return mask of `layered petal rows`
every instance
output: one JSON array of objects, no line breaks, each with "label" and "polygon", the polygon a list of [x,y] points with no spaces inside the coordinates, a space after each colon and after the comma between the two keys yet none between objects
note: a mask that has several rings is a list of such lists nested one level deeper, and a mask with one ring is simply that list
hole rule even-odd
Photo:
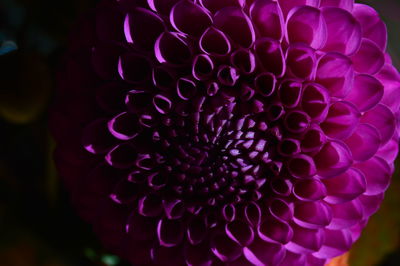
[{"label": "layered petal rows", "polygon": [[349,250],[372,214],[377,211],[393,172],[399,137],[398,125],[400,78],[386,51],[386,27],[371,7],[348,0],[105,0],[80,21],[72,36],[70,47],[59,75],[59,89],[51,120],[52,130],[57,143],[56,160],[59,171],[81,216],[90,223],[105,246],[134,265],[321,265]]}]

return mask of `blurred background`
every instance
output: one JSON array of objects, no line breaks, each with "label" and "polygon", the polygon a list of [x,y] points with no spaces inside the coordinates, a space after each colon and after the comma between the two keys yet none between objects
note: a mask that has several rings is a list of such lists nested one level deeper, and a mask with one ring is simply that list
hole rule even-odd
[{"label": "blurred background", "polygon": [[[48,130],[48,109],[54,95],[55,75],[60,59],[66,48],[69,29],[77,18],[96,5],[97,0],[0,0],[0,187],[0,265],[9,266],[23,266],[102,265],[117,266],[128,265],[116,257],[102,249],[92,232],[90,227],[77,217],[69,202],[68,197],[58,177],[53,164],[52,155],[54,144]],[[378,213],[372,217],[365,231],[350,253],[334,261],[335,265],[367,266],[372,265],[400,265],[400,171],[394,174],[392,185],[387,192],[384,203]],[[370,0],[365,2],[377,9],[387,24],[389,33],[389,50],[398,69],[400,65],[400,0]]]}]

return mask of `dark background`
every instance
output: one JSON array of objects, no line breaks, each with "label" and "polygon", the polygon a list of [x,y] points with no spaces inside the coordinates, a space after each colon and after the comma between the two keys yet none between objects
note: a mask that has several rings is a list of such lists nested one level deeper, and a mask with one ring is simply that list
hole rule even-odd
[{"label": "dark background", "polygon": [[[117,257],[102,249],[92,232],[90,226],[81,221],[76,215],[69,203],[67,196],[53,166],[52,153],[54,145],[48,129],[48,109],[54,94],[56,73],[60,59],[66,49],[69,30],[76,19],[96,4],[97,0],[0,0],[0,236],[0,265],[11,266],[111,265],[126,265]],[[377,265],[400,265],[400,176],[398,170],[394,175],[392,185],[379,212],[373,216],[361,238],[350,252],[349,264],[358,266]],[[367,2],[378,10],[387,24],[389,31],[389,50],[396,66],[400,67],[400,0],[372,0]]]}]

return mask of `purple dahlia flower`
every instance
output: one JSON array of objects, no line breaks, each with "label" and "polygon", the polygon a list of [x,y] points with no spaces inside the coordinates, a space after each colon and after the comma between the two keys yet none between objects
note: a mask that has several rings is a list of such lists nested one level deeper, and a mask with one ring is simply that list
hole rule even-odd
[{"label": "purple dahlia flower", "polygon": [[58,168],[82,217],[90,223],[106,247],[135,265],[320,265],[349,250],[372,214],[378,209],[393,172],[399,137],[397,120],[400,103],[400,78],[386,51],[387,34],[385,26],[373,8],[346,0],[107,0],[82,19],[75,31],[61,72],[58,98],[52,117],[52,127],[57,144],[56,159]]}]

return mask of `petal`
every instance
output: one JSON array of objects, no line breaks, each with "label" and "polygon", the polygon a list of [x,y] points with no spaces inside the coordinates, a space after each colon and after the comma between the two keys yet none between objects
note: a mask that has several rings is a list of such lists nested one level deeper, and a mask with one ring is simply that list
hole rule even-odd
[{"label": "petal", "polygon": [[161,18],[152,12],[146,9],[142,8],[137,8],[132,12],[127,14],[125,18],[124,27],[124,31],[127,42],[135,44],[144,49],[148,50],[153,48],[155,42],[160,34],[165,30],[165,26]]},{"label": "petal", "polygon": [[108,44],[104,44],[98,45],[92,48],[92,55],[91,62],[94,70],[97,75],[101,78],[105,80],[115,80],[118,76],[118,63],[119,57],[123,52],[123,48],[114,44]]},{"label": "petal", "polygon": [[191,59],[191,52],[186,42],[182,36],[176,33],[167,32],[163,32],[158,38],[155,44],[154,48],[154,52],[157,59],[159,63],[169,63],[175,65],[179,65],[185,63]]},{"label": "petal", "polygon": [[396,127],[395,117],[392,111],[386,106],[382,104],[378,104],[372,109],[363,114],[361,118],[360,122],[369,124],[375,127],[380,132],[382,142],[381,143],[382,146],[388,142],[392,137],[395,131]]},{"label": "petal", "polygon": [[242,247],[238,244],[232,240],[226,235],[224,234],[219,234],[221,235],[217,235],[212,239],[211,244],[211,250],[217,258],[218,257],[221,261],[225,262],[228,262],[233,261],[240,257],[242,254]]},{"label": "petal", "polygon": [[238,69],[245,74],[248,74],[253,73],[256,67],[256,59],[253,53],[248,49],[237,49],[231,56],[231,62],[234,67]]},{"label": "petal", "polygon": [[135,137],[140,133],[141,129],[137,116],[127,112],[123,112],[118,115],[112,119],[108,122],[108,128],[112,135],[117,138],[121,140],[127,140],[131,139]]},{"label": "petal", "polygon": [[271,39],[267,38],[263,38],[256,41],[254,47],[255,53],[261,63],[262,67],[268,72],[272,73],[278,77],[280,77],[284,74],[285,70],[285,66],[284,57],[281,45],[278,41]]},{"label": "petal", "polygon": [[282,265],[306,265],[306,256],[302,254],[298,254],[288,251],[287,251],[284,259],[281,264]]},{"label": "petal", "polygon": [[331,141],[326,143],[319,153],[314,156],[314,160],[317,168],[317,174],[323,177],[330,177],[338,175],[344,172],[351,166],[353,162],[351,153],[348,148],[344,143],[337,141]]},{"label": "petal", "polygon": [[250,16],[253,22],[261,37],[268,37],[277,40],[282,40],[283,36],[284,28],[284,20],[282,12],[279,6],[276,2],[269,0],[255,0],[250,7]]},{"label": "petal", "polygon": [[289,81],[286,81],[282,82],[278,90],[280,100],[285,107],[289,108],[293,108],[297,106],[300,101],[302,93],[302,85],[300,82],[288,80]]},{"label": "petal", "polygon": [[296,7],[306,5],[308,6],[319,7],[320,3],[320,0],[293,0],[289,1],[285,0],[278,0],[278,2],[285,16],[289,13],[290,10]]},{"label": "petal", "polygon": [[227,7],[215,13],[214,20],[214,25],[219,29],[225,33],[236,43],[240,45],[245,48],[249,48],[255,40],[255,32],[250,19],[241,9],[233,7]]},{"label": "petal", "polygon": [[245,0],[221,0],[217,1],[213,0],[199,0],[200,4],[212,12],[217,12],[217,11],[227,7],[238,7],[240,8],[244,6],[245,2]]},{"label": "petal", "polygon": [[192,245],[188,244],[186,245],[184,255],[185,253],[186,263],[190,266],[195,266],[199,265],[204,266],[211,266],[212,262],[212,257],[211,257],[209,244],[206,242],[201,243],[203,244],[196,245]]},{"label": "petal", "polygon": [[291,227],[285,222],[272,218],[270,218],[266,220],[258,227],[258,234],[261,239],[267,242],[274,243],[278,243],[285,244],[289,242],[293,236],[293,231]]},{"label": "petal", "polygon": [[283,199],[275,198],[269,203],[269,207],[268,208],[271,214],[277,219],[281,221],[291,221],[293,217],[293,208],[285,201]]},{"label": "petal", "polygon": [[398,144],[399,142],[398,137],[393,137],[392,139],[379,149],[379,151],[375,154],[377,155],[385,160],[389,163],[393,163],[396,158],[397,155],[399,150],[399,146]]},{"label": "petal", "polygon": [[245,206],[244,211],[244,215],[248,223],[252,225],[252,226],[256,226],[260,223],[261,219],[261,210],[257,203],[251,202]]},{"label": "petal", "polygon": [[221,56],[226,55],[231,52],[231,45],[229,40],[225,33],[213,27],[210,27],[204,32],[200,38],[199,43],[200,48],[204,53],[213,55],[217,55]]},{"label": "petal", "polygon": [[152,70],[149,62],[146,57],[140,55],[134,54],[124,54],[119,58],[118,65],[118,71],[121,78],[125,81],[129,83],[133,83],[133,84],[142,82],[149,78],[151,74]]},{"label": "petal", "polygon": [[315,163],[314,162],[312,158],[306,155],[302,154],[296,156],[289,161],[288,166],[288,170],[293,177],[302,178],[306,178],[315,175],[316,171]]},{"label": "petal", "polygon": [[325,239],[323,244],[321,248],[318,252],[313,254],[315,257],[323,259],[329,259],[340,255],[346,252],[350,249],[353,242],[352,240],[351,233],[347,230],[333,230],[325,229]]},{"label": "petal", "polygon": [[320,8],[321,7],[338,7],[346,10],[350,12],[352,11],[354,4],[354,0],[321,0]]},{"label": "petal", "polygon": [[207,79],[211,75],[212,75],[214,68],[214,64],[212,60],[209,56],[204,54],[200,54],[195,57],[193,61],[192,72],[193,77],[198,80],[203,80]]},{"label": "petal", "polygon": [[226,65],[221,65],[218,70],[217,72],[217,76],[218,80],[222,85],[229,86],[234,86],[238,79],[239,79],[240,75],[236,69],[230,66]]},{"label": "petal", "polygon": [[168,69],[164,67],[154,67],[152,73],[152,77],[153,85],[158,88],[162,90],[170,90],[173,86],[175,82],[175,74],[174,74]]},{"label": "petal", "polygon": [[351,104],[347,102],[343,101],[341,102],[336,102],[331,105],[328,113],[327,117],[324,122],[320,124],[321,129],[323,130],[326,135],[332,138],[341,139],[345,139],[352,135],[355,130],[360,118],[360,112]]},{"label": "petal", "polygon": [[154,194],[149,194],[147,195],[142,197],[138,202],[138,213],[143,216],[148,217],[155,217],[159,216],[162,212],[162,202],[159,196]]},{"label": "petal", "polygon": [[184,214],[185,210],[184,203],[180,200],[163,200],[163,204],[165,215],[166,215],[168,219],[180,219]]},{"label": "petal", "polygon": [[324,145],[326,141],[326,136],[322,131],[321,129],[315,126],[313,126],[313,127],[306,131],[301,142],[301,148],[303,152],[318,152]]},{"label": "petal", "polygon": [[354,17],[347,11],[343,9],[334,7],[327,7],[322,9],[323,16],[326,22],[327,26],[327,41],[325,45],[322,50],[328,52],[336,52],[341,53],[345,55],[351,55],[355,53],[360,47],[362,34],[360,25]]},{"label": "petal", "polygon": [[327,53],[319,59],[316,76],[316,81],[325,87],[329,92],[331,96],[339,97],[343,98],[349,93],[352,87],[353,82],[354,72],[351,60],[347,57],[341,54],[335,53]]},{"label": "petal", "polygon": [[384,196],[384,192],[382,192],[382,193],[374,195],[361,195],[359,199],[363,206],[363,208],[364,218],[368,218],[367,219],[372,215],[378,210],[383,200]]},{"label": "petal", "polygon": [[327,194],[327,189],[326,189],[324,184],[318,179],[309,179],[305,180],[300,180],[296,182],[293,189],[293,193],[296,198],[303,201],[316,201],[324,198]]},{"label": "petal", "polygon": [[276,244],[265,242],[261,240],[257,239],[248,247],[244,247],[243,253],[248,262],[249,262],[253,265],[279,265],[283,259],[285,255],[286,250],[284,248],[281,244]]},{"label": "petal", "polygon": [[350,201],[344,203],[331,205],[332,215],[332,219],[331,223],[327,227],[328,229],[339,230],[349,228],[354,225],[360,222],[363,218],[363,210],[362,205],[358,198],[354,200]]},{"label": "petal", "polygon": [[400,97],[400,76],[396,68],[390,64],[386,64],[379,73],[374,76],[384,85],[384,96],[381,102],[388,106],[395,113],[400,107],[400,101],[396,100]]},{"label": "petal", "polygon": [[172,9],[170,15],[170,21],[172,26],[177,30],[181,32],[189,35],[198,36],[204,32],[212,23],[211,17],[209,13],[206,9],[190,1],[182,0],[175,5]]},{"label": "petal", "polygon": [[383,67],[385,60],[384,54],[378,46],[372,41],[367,39],[363,39],[360,47],[358,51],[353,55],[351,57],[352,63],[353,61],[354,70],[360,73],[364,73],[373,75],[379,71]]},{"label": "petal", "polygon": [[285,117],[284,124],[286,128],[289,132],[296,133],[300,133],[305,131],[310,125],[311,120],[309,116],[304,112],[295,110],[296,111],[291,111],[286,114]]},{"label": "petal", "polygon": [[197,89],[195,84],[194,81],[184,78],[180,78],[177,82],[177,95],[183,100],[188,100],[193,97]]},{"label": "petal", "polygon": [[286,57],[287,69],[289,73],[295,77],[302,79],[309,80],[313,78],[315,74],[316,66],[316,60],[317,62],[316,56],[314,50],[306,45],[299,43],[291,44],[288,48],[286,53]]},{"label": "petal", "polygon": [[172,247],[177,245],[181,243],[183,239],[184,234],[183,233],[183,228],[182,223],[180,220],[176,220],[160,219],[158,223],[157,230],[157,234],[160,245],[166,247]]},{"label": "petal", "polygon": [[123,168],[121,169],[132,167],[135,163],[135,158],[137,157],[137,153],[135,149],[130,145],[125,143],[115,146],[105,157],[107,163],[114,167],[119,168]]},{"label": "petal", "polygon": [[294,213],[294,217],[293,221],[297,224],[305,228],[314,229],[324,227],[330,224],[332,217],[331,209],[329,205],[322,201],[312,201],[310,202],[299,202],[295,204]]},{"label": "petal", "polygon": [[115,145],[115,141],[112,136],[108,130],[107,125],[107,119],[97,119],[90,124],[84,128],[82,135],[82,144],[85,149],[89,152],[95,154],[102,154],[106,153]]},{"label": "petal", "polygon": [[354,104],[361,112],[367,111],[375,106],[379,103],[383,96],[384,92],[384,88],[382,84],[375,78],[371,76],[367,75],[357,75],[354,79],[354,84],[352,89],[349,95],[344,99]]},{"label": "petal", "polygon": [[295,8],[294,8],[289,12],[287,20],[287,35],[286,37],[288,42],[291,43],[299,42],[304,43],[311,47],[315,49],[319,49],[325,46],[327,36],[327,29],[325,20],[321,13],[319,9],[313,7],[307,6],[300,6]]},{"label": "petal", "polygon": [[378,150],[380,146],[381,142],[379,131],[374,127],[367,124],[359,124],[354,132],[345,142],[349,148],[353,156],[356,161],[363,161],[367,160],[373,156]]},{"label": "petal", "polygon": [[360,170],[364,175],[366,179],[366,183],[367,185],[365,195],[376,195],[381,193],[385,191],[388,187],[390,183],[391,175],[391,169],[387,162],[381,158],[375,156],[367,161],[359,163],[354,165],[354,167]]},{"label": "petal", "polygon": [[206,237],[207,232],[207,228],[204,219],[195,217],[189,222],[187,230],[187,237],[189,241],[192,245],[196,245],[203,241]]},{"label": "petal", "polygon": [[253,230],[247,223],[242,221],[237,220],[230,223],[226,224],[225,228],[225,232],[226,234],[229,238],[242,246],[247,246],[251,244],[254,239],[254,234]]},{"label": "petal", "polygon": [[363,194],[366,190],[366,181],[365,177],[363,173],[357,169],[353,168],[349,168],[346,172],[332,178],[322,180],[327,190],[327,197],[323,200],[331,204],[335,204],[344,203],[352,200]]},{"label": "petal", "polygon": [[254,80],[254,86],[257,92],[259,92],[262,96],[267,97],[271,96],[274,93],[276,85],[276,78],[273,74],[266,72],[265,73],[259,74]]},{"label": "petal", "polygon": [[292,228],[294,233],[293,238],[289,243],[284,246],[290,251],[297,254],[303,254],[312,253],[318,251],[321,247],[324,241],[325,234],[323,229],[309,229],[301,227],[297,225],[293,224]]},{"label": "petal", "polygon": [[147,0],[148,5],[152,10],[157,12],[158,13],[165,15],[169,14],[172,7],[180,0]]},{"label": "petal", "polygon": [[301,105],[304,111],[309,115],[312,120],[316,122],[320,122],[324,120],[328,114],[329,108],[329,93],[325,88],[318,84],[314,83],[310,83],[305,86],[303,92]]},{"label": "petal", "polygon": [[362,26],[362,36],[376,43],[380,48],[383,52],[386,48],[387,42],[387,32],[385,23],[381,20],[378,13],[371,7],[364,4],[360,4],[356,3],[354,7],[352,14],[356,19]]}]

